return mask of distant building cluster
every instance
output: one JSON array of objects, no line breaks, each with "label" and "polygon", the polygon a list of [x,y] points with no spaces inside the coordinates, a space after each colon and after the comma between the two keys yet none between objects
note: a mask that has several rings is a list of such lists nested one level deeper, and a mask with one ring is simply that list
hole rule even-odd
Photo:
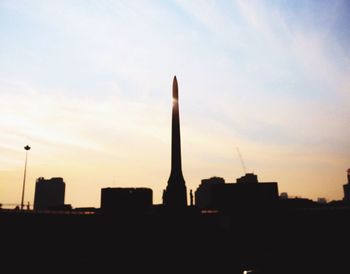
[{"label": "distant building cluster", "polygon": [[202,209],[234,210],[239,208],[260,207],[273,206],[278,200],[278,186],[276,182],[258,182],[257,175],[252,173],[248,173],[237,179],[235,183],[225,183],[224,179],[219,177],[213,177],[209,179],[202,180],[202,182],[195,192],[196,206]]}]

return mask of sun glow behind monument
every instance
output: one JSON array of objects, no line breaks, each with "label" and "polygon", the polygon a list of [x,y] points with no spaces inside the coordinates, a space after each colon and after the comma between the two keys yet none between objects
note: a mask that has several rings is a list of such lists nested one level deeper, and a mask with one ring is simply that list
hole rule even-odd
[{"label": "sun glow behind monument", "polygon": [[172,89],[173,97],[172,117],[171,152],[171,171],[166,190],[164,190],[163,195],[163,203],[166,207],[175,208],[184,208],[187,204],[187,197],[185,181],[183,177],[182,171],[181,154],[181,144],[180,129],[179,106],[179,101],[178,84],[176,76],[174,76]]}]

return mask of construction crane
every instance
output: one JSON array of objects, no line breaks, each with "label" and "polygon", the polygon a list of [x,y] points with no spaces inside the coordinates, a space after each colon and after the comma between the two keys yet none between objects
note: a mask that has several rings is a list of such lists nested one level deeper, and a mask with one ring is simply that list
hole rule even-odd
[{"label": "construction crane", "polygon": [[236,147],[238,154],[242,167],[244,174],[246,174],[246,169],[242,156],[238,147]]}]

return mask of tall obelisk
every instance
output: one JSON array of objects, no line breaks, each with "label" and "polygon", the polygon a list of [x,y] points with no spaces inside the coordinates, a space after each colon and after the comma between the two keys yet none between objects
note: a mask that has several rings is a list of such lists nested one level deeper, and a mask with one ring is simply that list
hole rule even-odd
[{"label": "tall obelisk", "polygon": [[181,163],[181,152],[180,131],[179,110],[179,106],[178,85],[176,76],[174,76],[173,83],[173,95],[172,118],[172,133],[171,156],[171,171],[166,190],[164,190],[163,195],[163,203],[166,207],[177,208],[183,208],[187,206],[187,198],[185,181],[183,177]]}]

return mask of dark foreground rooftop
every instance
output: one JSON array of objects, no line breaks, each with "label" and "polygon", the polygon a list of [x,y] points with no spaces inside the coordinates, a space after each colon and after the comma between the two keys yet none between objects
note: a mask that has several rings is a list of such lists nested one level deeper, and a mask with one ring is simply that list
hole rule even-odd
[{"label": "dark foreground rooftop", "polygon": [[338,208],[259,210],[239,211],[223,214],[216,211],[201,212],[193,208],[189,208],[180,212],[170,212],[161,208],[145,213],[131,212],[127,214],[104,214],[99,212],[86,214],[40,213],[35,213],[8,211],[0,211],[1,258],[2,269],[11,269],[10,273],[16,273],[21,270],[31,273],[142,273],[243,273],[244,270],[255,269],[257,273],[349,273],[348,258],[350,208]]}]

